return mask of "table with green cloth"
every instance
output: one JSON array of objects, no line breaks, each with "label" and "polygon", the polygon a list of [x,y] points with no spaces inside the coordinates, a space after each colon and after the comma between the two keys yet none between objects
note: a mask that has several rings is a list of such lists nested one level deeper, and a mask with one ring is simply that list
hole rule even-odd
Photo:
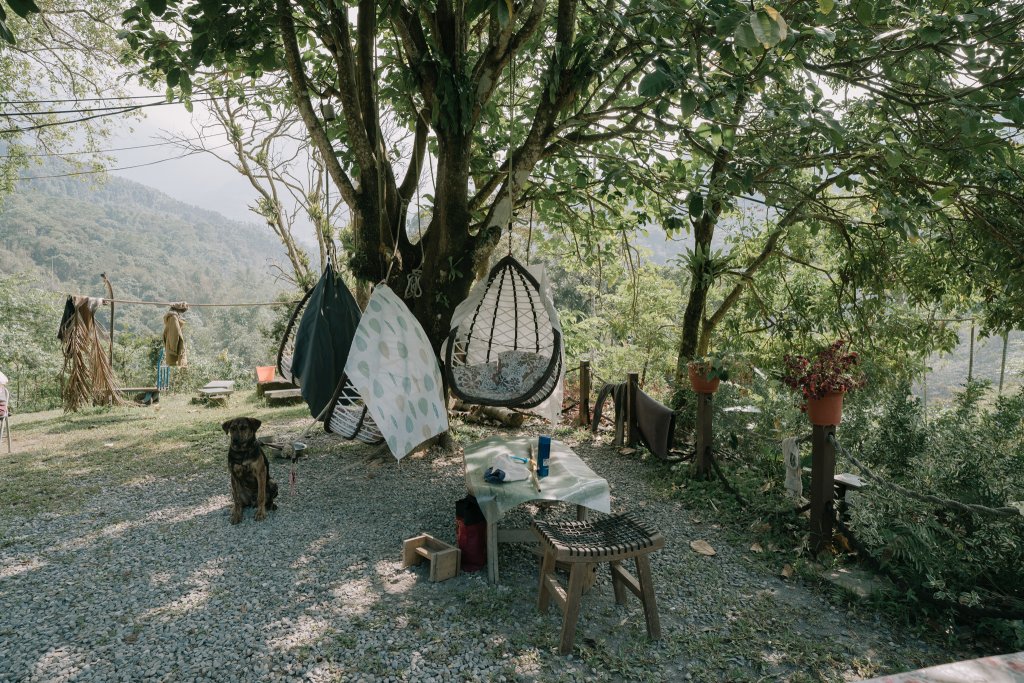
[{"label": "table with green cloth", "polygon": [[903,673],[888,675],[870,679],[863,683],[1024,683],[1024,651],[945,664]]},{"label": "table with green cloth", "polygon": [[498,522],[511,510],[524,503],[535,501],[564,502],[577,505],[577,520],[584,520],[588,509],[610,514],[610,488],[607,480],[598,476],[581,458],[562,442],[552,439],[548,463],[549,475],[538,479],[539,492],[531,479],[512,482],[490,483],[485,480],[484,473],[500,455],[524,458],[531,458],[531,446],[536,448],[537,436],[511,438],[494,436],[465,447],[465,476],[468,490],[476,499],[487,522],[487,546],[488,578],[491,583],[498,584],[498,542],[536,542],[531,529],[498,529]]}]

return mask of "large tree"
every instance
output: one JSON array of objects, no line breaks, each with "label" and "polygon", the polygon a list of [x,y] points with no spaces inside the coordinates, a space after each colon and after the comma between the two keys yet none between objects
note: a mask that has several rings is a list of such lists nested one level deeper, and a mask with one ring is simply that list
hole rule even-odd
[{"label": "large tree", "polygon": [[[691,282],[680,338],[676,382],[681,385],[686,361],[708,351],[714,331],[768,260],[780,255],[790,227],[801,224],[837,232],[851,260],[864,240],[917,237],[969,249],[977,258],[1003,256],[1000,270],[1007,278],[1021,258],[1021,245],[993,208],[1020,205],[1021,191],[1011,187],[1018,147],[1011,141],[1024,117],[1022,33],[1024,6],[1005,0],[921,3],[909,6],[860,0],[844,5],[825,0],[771,6],[720,0],[701,7],[679,4],[679,21],[691,27],[661,47],[657,68],[646,80],[647,93],[670,92],[679,99],[676,155],[659,165],[667,185],[680,187],[680,197],[663,215],[667,226],[686,218],[696,243],[689,260]],[[757,233],[757,247],[740,251],[729,261],[714,257],[711,244],[721,219],[744,200],[764,206],[766,229]],[[843,264],[840,275],[851,278],[844,291],[855,297],[869,275],[884,283],[885,269],[850,268]],[[1000,169],[1001,185],[984,185],[969,177],[987,166]],[[708,300],[716,281],[725,285],[720,299]]]},{"label": "large tree", "polygon": [[[286,76],[291,100],[353,219],[352,273],[372,283],[391,275],[401,293],[403,278],[416,267],[422,269],[423,295],[408,302],[436,344],[444,337],[452,309],[466,294],[481,261],[486,261],[513,214],[524,205],[534,169],[546,158],[575,155],[581,146],[621,136],[647,123],[642,113],[647,100],[636,95],[635,84],[651,58],[649,35],[669,17],[657,2],[609,2],[598,5],[569,0],[533,0],[477,2],[401,0],[391,2],[325,3],[312,0],[205,0],[198,2],[140,0],[126,15],[128,44],[141,56],[150,74],[162,74],[170,88],[189,97],[193,74],[209,71],[257,78],[270,71]],[[406,231],[408,208],[425,171],[428,152],[436,162],[431,218],[417,245]],[[386,129],[408,130],[405,144],[386,137]],[[330,104],[339,114],[335,121],[321,114],[323,104]]]}]

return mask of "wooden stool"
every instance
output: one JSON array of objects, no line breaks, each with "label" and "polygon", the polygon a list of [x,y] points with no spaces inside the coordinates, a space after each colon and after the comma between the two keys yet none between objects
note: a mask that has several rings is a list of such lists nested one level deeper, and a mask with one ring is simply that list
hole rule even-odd
[{"label": "wooden stool", "polygon": [[[603,518],[592,522],[549,522],[534,520],[533,528],[540,541],[543,552],[538,600],[538,609],[546,613],[551,597],[555,599],[562,610],[564,618],[559,652],[564,655],[571,653],[580,609],[580,601],[588,571],[594,563],[609,562],[615,598],[617,604],[625,604],[625,587],[642,600],[649,638],[660,639],[660,626],[650,568],[648,554],[663,547],[666,541],[660,532],[649,529],[628,513]],[[570,565],[568,588],[563,588],[555,574],[556,562]],[[622,560],[634,558],[638,578],[633,577],[622,565]]]}]

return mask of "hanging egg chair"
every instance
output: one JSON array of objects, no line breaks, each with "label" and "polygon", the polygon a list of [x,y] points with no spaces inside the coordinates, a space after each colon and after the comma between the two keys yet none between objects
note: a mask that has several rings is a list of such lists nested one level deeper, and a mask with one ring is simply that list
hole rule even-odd
[{"label": "hanging egg chair", "polygon": [[546,285],[512,256],[508,254],[491,269],[488,277],[478,282],[453,314],[449,335],[442,349],[447,380],[452,393],[466,402],[483,405],[512,408],[534,408],[550,397],[561,384],[563,355],[560,322]]},{"label": "hanging egg chair", "polygon": [[288,382],[299,386],[292,372],[292,366],[295,349],[295,338],[298,325],[313,290],[309,289],[292,312],[286,327],[285,333],[278,351],[276,365],[278,375]]},{"label": "hanging egg chair", "polygon": [[338,435],[350,440],[354,439],[369,444],[376,444],[385,440],[383,435],[368,412],[368,408],[356,387],[352,384],[347,375],[343,375],[329,406],[324,421],[324,428],[326,432]]}]

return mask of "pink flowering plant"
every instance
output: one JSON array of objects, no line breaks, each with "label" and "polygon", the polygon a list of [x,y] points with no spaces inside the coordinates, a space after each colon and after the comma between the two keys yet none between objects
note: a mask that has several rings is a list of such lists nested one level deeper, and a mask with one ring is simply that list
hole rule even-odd
[{"label": "pink flowering plant", "polygon": [[835,392],[844,392],[864,386],[866,379],[859,367],[859,358],[858,353],[846,350],[847,342],[841,339],[809,358],[801,355],[785,355],[784,363],[783,383],[802,394],[804,401],[801,409],[806,409],[806,400],[811,399],[819,399]]}]

